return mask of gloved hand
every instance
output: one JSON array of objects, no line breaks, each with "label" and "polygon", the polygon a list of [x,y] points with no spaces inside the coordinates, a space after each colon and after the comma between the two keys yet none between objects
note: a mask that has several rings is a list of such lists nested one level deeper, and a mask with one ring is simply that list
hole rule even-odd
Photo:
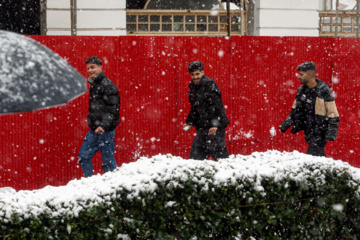
[{"label": "gloved hand", "polygon": [[291,130],[291,134],[295,134],[299,132],[300,130],[301,132],[301,128],[299,127],[293,126]]},{"label": "gloved hand", "polygon": [[279,130],[283,133],[287,132],[285,131],[287,130],[283,128],[281,124],[279,127]]}]

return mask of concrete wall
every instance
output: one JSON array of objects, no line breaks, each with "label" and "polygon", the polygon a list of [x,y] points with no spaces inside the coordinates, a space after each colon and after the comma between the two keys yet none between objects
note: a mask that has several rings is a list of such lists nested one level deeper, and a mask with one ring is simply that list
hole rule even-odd
[{"label": "concrete wall", "polygon": [[[102,35],[113,36],[126,35],[126,0],[77,0],[77,35]],[[47,6],[46,17],[47,35],[71,35],[71,23],[70,0],[47,0]]]},{"label": "concrete wall", "polygon": [[260,36],[319,36],[319,18],[318,11],[320,8],[320,4],[321,0],[254,0],[254,24],[253,35]]}]

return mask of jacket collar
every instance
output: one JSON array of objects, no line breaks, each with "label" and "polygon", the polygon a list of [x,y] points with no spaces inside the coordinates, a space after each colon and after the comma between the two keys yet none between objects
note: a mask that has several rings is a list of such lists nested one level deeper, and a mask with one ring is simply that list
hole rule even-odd
[{"label": "jacket collar", "polygon": [[91,84],[95,83],[93,82],[98,82],[102,80],[104,78],[106,78],[106,76],[104,72],[102,70],[98,75],[93,78],[88,78],[88,79],[87,81]]}]

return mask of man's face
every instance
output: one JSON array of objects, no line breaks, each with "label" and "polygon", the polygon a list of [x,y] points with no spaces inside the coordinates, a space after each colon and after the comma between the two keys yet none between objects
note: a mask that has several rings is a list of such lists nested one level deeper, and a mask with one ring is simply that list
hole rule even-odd
[{"label": "man's face", "polygon": [[298,73],[298,77],[300,80],[302,84],[306,84],[310,81],[311,75],[312,74],[308,71],[309,72],[299,71]]},{"label": "man's face", "polygon": [[90,78],[93,78],[99,74],[102,70],[102,66],[100,66],[96,64],[92,63],[87,63],[89,64],[86,64],[87,71],[89,75]]},{"label": "man's face", "polygon": [[196,85],[200,83],[200,80],[204,74],[204,72],[202,71],[196,70],[190,73],[192,81],[195,83],[193,84],[197,84]]}]

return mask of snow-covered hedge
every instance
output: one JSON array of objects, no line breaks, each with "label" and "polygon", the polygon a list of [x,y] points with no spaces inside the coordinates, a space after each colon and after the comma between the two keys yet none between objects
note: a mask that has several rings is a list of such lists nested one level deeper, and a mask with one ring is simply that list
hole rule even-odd
[{"label": "snow-covered hedge", "polygon": [[158,155],[151,158],[141,158],[136,162],[124,165],[113,172],[73,181],[62,187],[53,187],[49,186],[39,190],[0,193],[0,237],[7,239],[173,239],[177,238],[186,239],[264,239],[330,239],[355,233],[360,225],[359,211],[360,207],[360,170],[344,162],[326,158],[314,157],[296,152],[267,151],[263,153],[256,152],[249,156],[237,155],[217,162],[188,160],[169,155]]}]

